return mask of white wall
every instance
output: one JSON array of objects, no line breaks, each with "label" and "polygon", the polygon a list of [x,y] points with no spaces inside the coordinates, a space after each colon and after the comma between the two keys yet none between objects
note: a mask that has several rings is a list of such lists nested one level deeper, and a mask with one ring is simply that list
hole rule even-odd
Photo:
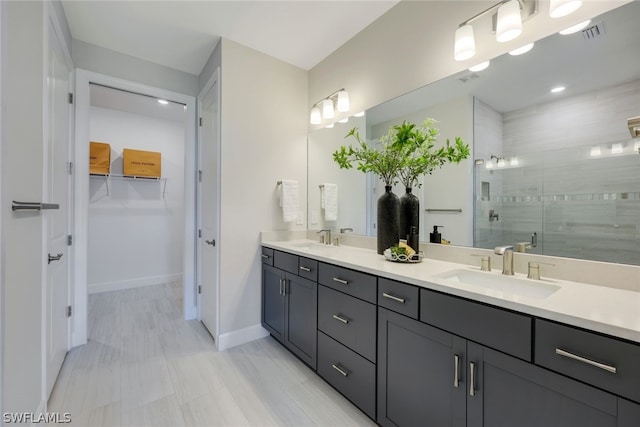
[{"label": "white wall", "polygon": [[485,60],[493,58],[525,44],[547,36],[572,25],[615,8],[630,1],[604,0],[586,1],[579,10],[567,17],[553,19],[548,16],[549,0],[540,0],[538,14],[524,24],[523,34],[511,42],[497,43],[491,31],[491,14],[477,21],[474,25],[477,53],[475,57],[467,61],[458,62],[453,59],[453,47],[454,33],[460,23],[493,5],[495,1],[402,1],[309,71],[309,111],[312,103],[343,87],[349,91],[352,111],[361,111],[468,68]]},{"label": "white wall", "polygon": [[74,39],[72,43],[72,55],[75,66],[82,69],[160,88],[192,96],[196,96],[198,92],[198,77],[187,73],[114,51]]},{"label": "white wall", "polygon": [[105,178],[91,177],[90,186],[88,253],[88,293],[162,283],[180,279],[183,272],[184,226],[184,182],[185,122],[157,118],[92,106],[91,111],[90,131],[91,141],[111,143],[111,172],[122,175],[122,154],[124,148],[162,152],[162,177],[166,179],[166,193],[163,198],[163,182],[114,179],[110,181],[108,196]]},{"label": "white wall", "polygon": [[277,181],[281,179],[298,180],[301,209],[305,208],[307,181],[306,177],[307,167],[307,73],[303,70],[223,38],[221,49],[222,74],[221,135],[221,208],[220,265],[220,331],[222,341],[227,334],[249,328],[259,328],[261,309],[261,262],[259,252],[260,232],[266,230],[302,230],[306,228],[306,220],[300,225],[283,222],[278,202]]},{"label": "white wall", "polygon": [[[366,210],[366,175],[355,167],[351,169],[341,169],[333,160],[333,153],[343,145],[358,145],[354,138],[345,139],[345,136],[353,126],[358,128],[362,138],[366,138],[366,124],[365,117],[351,117],[348,123],[335,123],[334,128],[323,128],[311,132],[308,137],[308,194],[308,215],[309,229],[318,230],[328,228],[338,232],[340,228],[351,227],[354,234],[366,234],[367,217]],[[325,211],[321,209],[321,194],[319,186],[325,183],[333,183],[338,185],[338,216],[336,221],[324,221]],[[318,219],[315,224],[313,219]]]}]

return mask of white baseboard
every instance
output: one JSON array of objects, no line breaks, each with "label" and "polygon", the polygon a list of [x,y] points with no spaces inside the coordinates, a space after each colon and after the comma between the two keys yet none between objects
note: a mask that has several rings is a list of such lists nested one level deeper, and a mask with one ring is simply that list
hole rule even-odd
[{"label": "white baseboard", "polygon": [[88,284],[88,294],[93,294],[97,293],[127,289],[131,289],[140,287],[164,284],[177,281],[183,281],[183,276],[182,272],[177,274],[173,274],[138,278],[126,280]]},{"label": "white baseboard", "polygon": [[218,337],[217,346],[218,350],[221,351],[256,340],[268,336],[270,333],[259,324],[242,329],[222,334]]}]

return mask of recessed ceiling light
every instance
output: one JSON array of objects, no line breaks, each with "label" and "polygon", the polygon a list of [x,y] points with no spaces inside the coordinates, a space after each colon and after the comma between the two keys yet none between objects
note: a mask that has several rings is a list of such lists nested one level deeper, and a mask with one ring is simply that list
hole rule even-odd
[{"label": "recessed ceiling light", "polygon": [[513,50],[509,52],[510,55],[515,56],[521,55],[528,52],[534,47],[534,43],[532,42],[521,47]]},{"label": "recessed ceiling light", "polygon": [[490,63],[490,61],[486,61],[469,68],[468,70],[472,72],[478,72],[483,70],[489,67]]},{"label": "recessed ceiling light", "polygon": [[162,99],[158,99],[157,102],[161,104],[165,105],[169,104],[169,101]]},{"label": "recessed ceiling light", "polygon": [[567,35],[575,33],[587,27],[591,22],[591,20],[589,19],[573,26],[567,28],[561,31],[559,31],[559,34],[563,35]]},{"label": "recessed ceiling light", "polygon": [[566,88],[563,86],[558,86],[553,88],[549,91],[552,93],[558,93],[564,91]]}]

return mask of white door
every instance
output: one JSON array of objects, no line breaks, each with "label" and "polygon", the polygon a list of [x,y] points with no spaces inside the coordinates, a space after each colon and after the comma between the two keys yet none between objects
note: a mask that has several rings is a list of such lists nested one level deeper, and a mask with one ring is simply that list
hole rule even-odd
[{"label": "white door", "polygon": [[47,251],[49,257],[46,269],[46,314],[45,328],[46,375],[47,397],[50,394],[69,347],[69,320],[67,316],[67,308],[69,300],[69,253],[67,243],[67,238],[69,227],[69,196],[70,180],[69,171],[70,121],[70,108],[68,95],[70,91],[70,74],[61,45],[53,28],[49,26],[47,91],[48,101],[47,118],[48,124],[45,198],[48,202],[58,204],[60,209],[47,211],[46,218]]},{"label": "white door", "polygon": [[217,264],[218,256],[218,212],[219,208],[218,199],[218,157],[219,143],[218,139],[219,131],[218,115],[219,107],[219,84],[216,80],[200,101],[200,113],[201,120],[199,144],[199,163],[200,175],[198,192],[199,196],[199,228],[200,237],[198,241],[198,281],[200,292],[199,298],[200,318],[202,322],[216,340],[217,339],[218,317],[218,301],[217,286],[218,268]]}]

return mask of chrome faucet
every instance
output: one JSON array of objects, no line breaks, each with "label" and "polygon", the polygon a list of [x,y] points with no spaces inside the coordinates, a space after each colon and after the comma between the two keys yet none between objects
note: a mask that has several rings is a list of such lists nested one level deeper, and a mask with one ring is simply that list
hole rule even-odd
[{"label": "chrome faucet", "polygon": [[318,230],[317,234],[326,233],[323,235],[321,235],[321,238],[320,243],[323,243],[329,245],[331,244],[331,230],[329,229],[323,229],[319,231]]},{"label": "chrome faucet", "polygon": [[513,246],[508,245],[506,246],[500,246],[495,248],[494,251],[495,254],[503,256],[503,268],[502,275],[514,275],[513,260]]},{"label": "chrome faucet", "polygon": [[348,231],[352,232],[354,231],[353,228],[348,227],[346,228],[340,228],[340,233],[343,234],[347,232]]}]

